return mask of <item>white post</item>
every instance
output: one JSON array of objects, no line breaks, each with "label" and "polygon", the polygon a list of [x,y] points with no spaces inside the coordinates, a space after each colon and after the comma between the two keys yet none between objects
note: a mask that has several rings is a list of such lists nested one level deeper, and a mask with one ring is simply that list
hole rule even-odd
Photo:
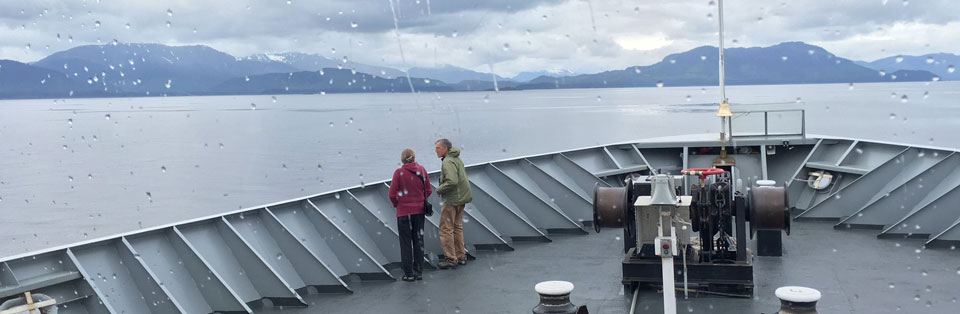
[{"label": "white post", "polygon": [[[664,227],[664,216],[661,211],[658,221],[659,225],[658,231],[661,241],[657,241],[658,246],[662,244],[666,240],[670,245],[668,250],[664,250],[660,247],[654,247],[660,253],[662,260],[662,275],[664,311],[665,314],[676,314],[676,299],[674,271],[674,259],[675,241],[668,240],[674,238],[675,231],[671,221],[667,222],[670,224],[669,229]],[[664,235],[663,232],[665,229],[670,230],[670,235]],[[667,218],[672,220],[672,215]]]},{"label": "white post", "polygon": [[674,266],[673,255],[662,255],[663,289],[664,311],[665,314],[676,314],[676,301],[674,283]]}]

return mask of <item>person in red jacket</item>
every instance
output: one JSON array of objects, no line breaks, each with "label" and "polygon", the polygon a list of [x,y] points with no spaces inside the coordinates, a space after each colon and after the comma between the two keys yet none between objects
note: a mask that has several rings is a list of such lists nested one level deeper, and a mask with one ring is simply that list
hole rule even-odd
[{"label": "person in red jacket", "polygon": [[404,274],[402,280],[407,281],[422,280],[422,264],[424,257],[423,245],[424,209],[424,200],[433,192],[426,169],[415,161],[415,155],[413,149],[405,148],[401,154],[402,166],[395,170],[389,188],[388,197],[397,211],[397,223],[399,236],[402,267]]}]

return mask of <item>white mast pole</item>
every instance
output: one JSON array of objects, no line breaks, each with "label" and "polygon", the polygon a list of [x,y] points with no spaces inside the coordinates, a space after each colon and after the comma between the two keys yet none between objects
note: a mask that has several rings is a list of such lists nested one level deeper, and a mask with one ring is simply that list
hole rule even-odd
[{"label": "white mast pole", "polygon": [[725,71],[724,48],[724,33],[723,10],[723,0],[718,0],[719,41],[719,83],[721,96],[721,100],[716,115],[721,118],[720,140],[721,148],[721,156],[715,160],[715,167],[718,164],[727,164],[733,161],[727,157],[725,148],[728,137],[732,134],[732,130],[728,130],[729,123],[732,118],[732,113],[725,94]]}]

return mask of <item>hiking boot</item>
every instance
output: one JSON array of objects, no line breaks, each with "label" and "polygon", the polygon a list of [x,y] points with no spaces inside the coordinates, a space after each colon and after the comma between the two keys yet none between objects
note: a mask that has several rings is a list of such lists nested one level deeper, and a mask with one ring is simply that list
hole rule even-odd
[{"label": "hiking boot", "polygon": [[465,265],[467,264],[467,260],[466,257],[462,257],[462,258],[457,259],[457,264],[461,265]]},{"label": "hiking boot", "polygon": [[437,264],[437,266],[441,269],[451,269],[456,268],[457,264],[457,260],[449,259],[445,259]]}]

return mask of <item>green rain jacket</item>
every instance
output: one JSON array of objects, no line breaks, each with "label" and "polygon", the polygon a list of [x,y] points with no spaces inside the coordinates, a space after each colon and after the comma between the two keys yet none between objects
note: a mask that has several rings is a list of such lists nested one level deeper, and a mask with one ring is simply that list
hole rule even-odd
[{"label": "green rain jacket", "polygon": [[447,153],[442,159],[441,172],[437,191],[441,198],[444,205],[462,205],[472,201],[472,197],[469,183],[463,162],[459,159],[460,151],[457,147],[451,147]]}]

